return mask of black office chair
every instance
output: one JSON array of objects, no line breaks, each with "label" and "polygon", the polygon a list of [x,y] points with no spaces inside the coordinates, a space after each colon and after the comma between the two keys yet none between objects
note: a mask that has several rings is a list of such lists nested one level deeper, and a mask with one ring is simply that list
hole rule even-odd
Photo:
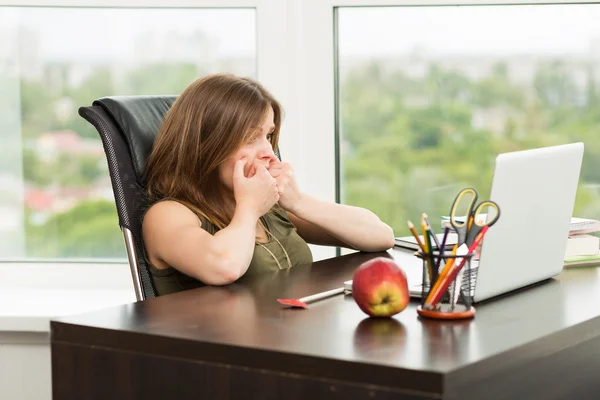
[{"label": "black office chair", "polygon": [[[106,155],[119,221],[119,225],[123,233],[128,258],[137,301],[156,296],[145,254],[142,233],[142,212],[148,205],[143,178],[147,158],[150,154],[157,133],[167,112],[175,100],[177,96],[113,96],[95,100],[91,106],[79,108],[79,114],[96,128],[101,138]],[[279,148],[275,155],[280,159]]]},{"label": "black office chair", "polygon": [[141,215],[148,203],[145,194],[143,178],[146,161],[150,153],[157,133],[165,115],[175,100],[177,96],[115,96],[102,98],[94,101],[91,107],[79,107],[79,114],[96,128],[101,138],[106,156],[119,219],[119,225],[123,233],[129,263],[137,301],[157,296],[149,271],[143,244]]}]

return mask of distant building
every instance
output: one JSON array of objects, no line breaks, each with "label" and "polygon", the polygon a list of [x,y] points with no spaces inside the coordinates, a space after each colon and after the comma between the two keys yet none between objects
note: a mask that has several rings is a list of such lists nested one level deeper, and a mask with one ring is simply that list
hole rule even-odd
[{"label": "distant building", "polygon": [[83,138],[75,132],[70,130],[58,131],[46,132],[39,135],[34,145],[40,159],[47,161],[53,160],[60,154],[66,154],[83,156],[87,155],[100,156],[104,154],[102,145],[100,139],[95,139]]}]

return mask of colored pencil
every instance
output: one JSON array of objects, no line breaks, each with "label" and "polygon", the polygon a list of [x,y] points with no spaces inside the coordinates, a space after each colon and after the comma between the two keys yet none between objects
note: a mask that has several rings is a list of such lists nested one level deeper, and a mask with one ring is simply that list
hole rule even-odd
[{"label": "colored pencil", "polygon": [[408,227],[412,234],[415,238],[419,247],[424,254],[426,252],[424,246],[424,245],[419,236],[417,232],[413,223],[409,220],[407,222]]},{"label": "colored pencil", "polygon": [[429,236],[429,242],[431,246],[431,241],[432,237],[436,245],[438,250],[438,257],[436,263],[435,258],[433,255],[433,251],[431,251],[432,255],[431,257],[432,267],[432,274],[431,283],[432,287],[437,280],[439,272],[439,268],[440,262],[444,249],[440,244],[438,240],[437,236],[433,230],[427,214],[422,212],[422,219],[425,221]]},{"label": "colored pencil", "polygon": [[439,273],[439,268],[440,268],[443,255],[445,251],[445,246],[450,229],[449,227],[445,227],[445,231],[442,240],[440,248],[440,253],[437,262],[436,267],[436,269]]},{"label": "colored pencil", "polygon": [[426,213],[422,213],[422,217],[426,224],[426,225],[429,230],[434,241],[438,249],[438,251],[441,251],[442,249],[436,235],[433,230],[427,215]]},{"label": "colored pencil", "polygon": [[422,217],[421,221],[421,225],[424,241],[425,247],[427,251],[425,256],[428,258],[426,260],[428,271],[430,283],[434,280],[434,275],[433,270],[434,266],[433,253],[433,247],[430,238],[428,229],[424,219]]}]

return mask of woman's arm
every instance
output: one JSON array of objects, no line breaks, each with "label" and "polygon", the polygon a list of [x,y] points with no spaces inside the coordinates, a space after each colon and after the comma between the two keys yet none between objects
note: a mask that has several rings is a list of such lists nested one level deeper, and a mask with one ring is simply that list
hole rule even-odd
[{"label": "woman's arm", "polygon": [[219,285],[228,284],[236,280],[244,274],[249,266],[254,252],[257,222],[260,216],[267,212],[279,199],[276,181],[267,171],[264,166],[259,168],[253,176],[248,178],[243,174],[247,159],[239,159],[235,164],[233,175],[233,187],[235,202],[235,210],[230,224],[213,235],[204,230],[193,212],[183,205],[173,201],[164,201],[152,206],[144,218],[143,231],[144,239],[150,258],[172,267],[209,285]]},{"label": "woman's arm", "polygon": [[226,285],[233,282],[246,273],[254,252],[254,242],[256,234],[256,225],[257,219],[253,213],[240,207],[236,209],[230,224],[225,228],[218,231],[214,236],[204,230],[201,223],[193,212],[183,205],[173,201],[164,201],[152,206],[144,218],[143,232],[145,245],[151,262],[158,267],[165,264],[178,270],[209,285]]},{"label": "woman's arm", "polygon": [[289,213],[290,220],[296,225],[299,234],[308,242],[316,244],[323,244],[348,247],[363,251],[384,251],[394,246],[394,234],[392,229],[384,223],[372,212],[367,209],[324,201],[301,193],[298,187],[290,163],[276,162],[270,166],[269,173],[276,179],[280,197],[278,204]]},{"label": "woman's arm", "polygon": [[230,225],[219,231],[213,236],[203,229],[196,215],[182,204],[172,201],[165,201],[152,206],[144,218],[143,229],[144,242],[151,262],[159,268],[158,264],[166,264],[209,285],[221,285],[228,284],[236,280],[245,273],[251,261],[254,249],[257,219],[253,213],[240,207],[236,209]]},{"label": "woman's arm", "polygon": [[387,250],[394,246],[394,234],[392,229],[384,223],[372,212],[367,209],[320,200],[303,194],[302,197],[288,213],[291,221],[296,225],[299,235],[309,243],[347,247],[358,250],[370,252]]}]

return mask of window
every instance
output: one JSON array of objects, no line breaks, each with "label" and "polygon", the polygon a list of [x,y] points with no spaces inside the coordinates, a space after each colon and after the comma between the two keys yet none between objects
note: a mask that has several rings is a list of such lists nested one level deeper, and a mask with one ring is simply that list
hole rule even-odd
[{"label": "window", "polygon": [[106,161],[100,139],[95,129],[77,114],[78,107],[90,105],[94,99],[110,95],[177,94],[198,76],[213,72],[227,72],[256,78],[256,17],[254,8],[229,9],[197,8],[186,9],[0,7],[0,106],[3,110],[0,125],[2,144],[0,148],[0,185],[0,259],[124,259],[126,254],[118,222]]},{"label": "window", "polygon": [[410,234],[405,221],[419,222],[421,212],[427,212],[436,228],[442,215],[448,215],[451,203],[461,187],[474,186],[483,198],[489,196],[495,155],[504,152],[584,140],[586,147],[574,214],[600,219],[600,24],[600,4],[569,4],[564,5],[545,5],[381,7],[336,8],[337,25],[338,141],[341,202],[370,208],[392,226],[397,236]]}]

